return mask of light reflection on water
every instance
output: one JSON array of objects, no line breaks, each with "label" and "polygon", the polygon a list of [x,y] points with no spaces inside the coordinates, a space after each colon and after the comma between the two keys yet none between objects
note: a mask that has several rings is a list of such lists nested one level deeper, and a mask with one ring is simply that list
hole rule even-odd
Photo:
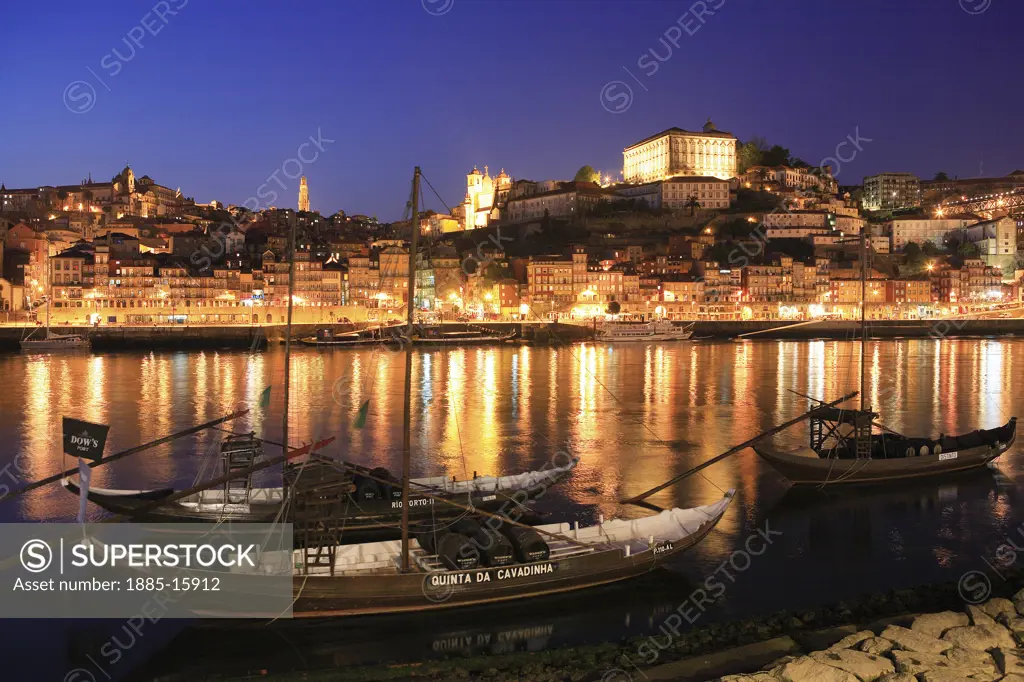
[{"label": "light reflection on water", "polygon": [[[559,448],[583,457],[571,480],[546,494],[538,506],[556,520],[593,520],[598,514],[639,516],[649,512],[616,501],[647,489],[806,409],[808,403],[790,391],[828,400],[858,388],[860,376],[858,343],[843,341],[750,341],[655,345],[470,348],[416,352],[413,370],[414,475],[513,473],[542,467]],[[955,580],[960,571],[979,568],[1022,514],[1015,484],[1022,478],[1017,446],[1000,461],[1001,473],[857,494],[810,505],[792,504],[779,477],[749,449],[650,499],[662,507],[710,503],[729,487],[738,490],[734,507],[707,541],[672,564],[685,589],[700,582],[767,520],[784,534],[729,590],[716,616],[830,601],[865,589],[894,587],[935,580]],[[275,347],[267,352],[124,353],[66,356],[0,355],[0,465],[25,452],[31,480],[55,473],[62,464],[60,418],[64,415],[110,424],[108,454],[247,406],[252,412],[233,423],[236,431],[254,430],[275,441],[281,437],[283,352]],[[868,401],[889,428],[908,434],[956,433],[997,426],[1024,412],[1024,374],[1015,371],[1015,356],[1024,353],[1024,339],[870,341],[867,348]],[[401,460],[404,354],[389,350],[293,351],[290,435],[294,444],[336,435],[326,454],[398,472]],[[190,485],[223,434],[208,432],[96,469],[94,486],[134,488]],[[0,520],[71,520],[77,500],[55,486],[0,505]],[[680,595],[660,588],[640,601],[628,599],[632,623],[648,621]],[[568,623],[560,613],[557,626],[593,640],[623,634]],[[796,428],[776,438],[780,446],[804,445],[806,433]],[[360,404],[371,400],[365,429],[353,426]],[[265,386],[273,386],[269,410],[257,407]],[[516,616],[509,621],[529,628],[534,621]],[[551,619],[537,614],[542,633]],[[591,610],[587,597],[573,607]],[[614,607],[608,622],[621,622]]]}]

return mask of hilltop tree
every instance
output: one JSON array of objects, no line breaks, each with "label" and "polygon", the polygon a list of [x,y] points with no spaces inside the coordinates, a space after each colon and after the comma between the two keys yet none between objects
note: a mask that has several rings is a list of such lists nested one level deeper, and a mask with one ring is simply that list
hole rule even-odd
[{"label": "hilltop tree", "polygon": [[774,145],[762,154],[761,164],[768,166],[787,166],[791,165],[792,161],[790,150],[779,145]]},{"label": "hilltop tree", "polygon": [[948,181],[949,177],[946,172],[940,171],[935,174],[933,181]]},{"label": "hilltop tree", "polygon": [[600,179],[599,173],[589,165],[583,165],[577,172],[574,178],[574,182],[586,182],[599,183]]},{"label": "hilltop tree", "polygon": [[745,143],[740,144],[737,153],[737,173],[742,174],[754,166],[761,165],[763,153],[766,147],[766,143],[763,138],[758,137],[754,137]]},{"label": "hilltop tree", "polygon": [[694,216],[696,211],[703,207],[696,195],[692,195],[685,204],[685,208],[690,209],[690,215]]}]

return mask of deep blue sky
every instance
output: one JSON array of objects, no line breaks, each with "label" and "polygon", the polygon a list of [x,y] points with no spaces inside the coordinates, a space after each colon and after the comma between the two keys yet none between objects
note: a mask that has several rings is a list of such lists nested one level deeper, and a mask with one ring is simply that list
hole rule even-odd
[{"label": "deep blue sky", "polygon": [[[128,160],[134,169],[201,201],[243,202],[318,129],[334,142],[307,168],[312,207],[327,214],[339,209],[395,220],[403,210],[412,169],[418,163],[449,205],[463,199],[466,173],[475,165],[504,168],[516,178],[569,179],[585,162],[603,170],[621,170],[621,148],[671,125],[697,130],[707,118],[743,139],[758,134],[814,164],[859,128],[862,150],[839,170],[841,185],[882,170],[909,171],[929,177],[940,169],[962,177],[1005,174],[1024,165],[1021,27],[1024,23],[1024,2],[1014,0],[706,0],[717,11],[702,24],[691,16],[670,57],[649,77],[637,61],[652,47],[664,59],[668,49],[659,41],[694,2],[628,0],[369,0],[363,1],[167,0],[172,8],[188,2],[163,25],[152,15],[144,19],[158,35],[144,34],[134,56],[124,40],[155,2],[10,2],[3,8],[4,39],[0,43],[0,181],[11,187],[77,182],[90,171],[95,179],[110,179]],[[630,108],[616,115],[602,108],[601,89],[614,79],[628,83],[634,92]],[[68,111],[63,94],[78,79],[95,88],[94,106],[82,115]],[[298,181],[281,177],[286,187],[276,205],[295,206]],[[68,91],[71,107],[85,107],[87,85]],[[621,84],[608,91],[610,107],[624,104]],[[428,192],[428,207],[441,208]]]}]

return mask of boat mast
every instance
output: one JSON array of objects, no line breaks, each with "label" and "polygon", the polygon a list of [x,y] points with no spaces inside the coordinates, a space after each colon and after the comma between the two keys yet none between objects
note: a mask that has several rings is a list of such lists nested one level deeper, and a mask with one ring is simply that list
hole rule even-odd
[{"label": "boat mast", "polygon": [[860,322],[861,330],[861,357],[860,361],[861,369],[860,385],[861,411],[867,411],[866,400],[866,364],[865,360],[866,354],[866,285],[867,263],[866,232],[865,234],[866,226],[862,226],[861,233],[861,318]]},{"label": "boat mast", "polygon": [[290,391],[290,350],[292,330],[293,299],[295,260],[295,250],[297,219],[293,212],[291,222],[288,251],[289,269],[286,336],[285,341],[284,392],[284,403],[282,429],[282,442],[286,453],[289,445],[288,435],[289,405]]},{"label": "boat mast", "polygon": [[418,221],[418,205],[420,174],[420,168],[416,166],[414,172],[412,194],[411,229],[412,233],[409,254],[409,261],[407,305],[407,326],[405,342],[406,355],[405,364],[403,442],[402,485],[401,554],[401,572],[409,572],[409,487],[411,452],[411,412],[412,354],[415,307],[414,302],[416,279],[416,262],[419,232]]}]

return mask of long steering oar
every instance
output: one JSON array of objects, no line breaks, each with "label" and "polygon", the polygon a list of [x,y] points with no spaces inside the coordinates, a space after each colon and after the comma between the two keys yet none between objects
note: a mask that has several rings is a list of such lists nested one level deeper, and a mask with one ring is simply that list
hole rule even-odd
[{"label": "long steering oar", "polygon": [[[693,468],[673,478],[658,486],[631,498],[622,500],[621,504],[633,504],[639,502],[656,493],[703,469],[716,463],[764,439],[772,436],[810,417],[821,407],[812,410],[760,434]],[[856,396],[858,392],[854,392],[822,406],[833,407]]]},{"label": "long steering oar", "polygon": [[[111,462],[198,432],[237,418],[247,413],[249,409],[243,409],[220,418],[172,434],[156,440],[145,443],[111,455],[98,461],[92,461],[88,463],[89,468],[95,468]],[[12,499],[30,491],[78,473],[79,469],[76,467],[34,482],[20,489],[0,498],[0,502]]]}]

